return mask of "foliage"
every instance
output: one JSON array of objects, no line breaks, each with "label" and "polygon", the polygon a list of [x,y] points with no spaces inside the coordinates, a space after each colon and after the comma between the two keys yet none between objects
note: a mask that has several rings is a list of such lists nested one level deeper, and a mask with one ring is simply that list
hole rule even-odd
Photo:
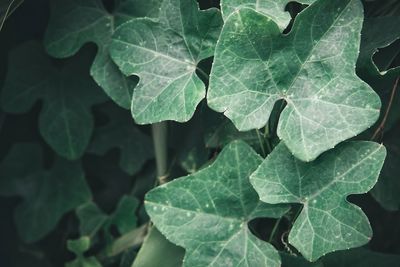
[{"label": "foliage", "polygon": [[400,184],[399,180],[400,86],[400,2],[391,0],[300,0],[296,2],[285,0],[41,0],[34,1],[0,0],[0,56],[3,60],[0,69],[0,205],[3,215],[0,227],[3,245],[0,254],[0,266],[139,267],[217,266],[282,267],[361,266],[400,266]]}]

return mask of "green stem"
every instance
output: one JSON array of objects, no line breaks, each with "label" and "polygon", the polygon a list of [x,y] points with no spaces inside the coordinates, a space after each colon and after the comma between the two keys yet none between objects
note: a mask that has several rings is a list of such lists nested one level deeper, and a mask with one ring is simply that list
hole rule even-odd
[{"label": "green stem", "polygon": [[261,136],[259,129],[256,129],[256,131],[257,135],[261,150],[262,154],[262,155],[265,159],[266,155],[266,152],[264,146],[264,141],[262,137]]},{"label": "green stem", "polygon": [[155,155],[157,170],[157,178],[160,184],[166,183],[167,174],[168,170],[167,161],[167,122],[160,122],[158,123],[152,124],[152,131],[154,147]]},{"label": "green stem", "polygon": [[208,81],[209,80],[209,76],[205,71],[198,67],[196,67],[196,70]]},{"label": "green stem", "polygon": [[279,218],[275,223],[270,235],[268,242],[269,243],[271,243],[275,235],[281,220],[281,218]]}]

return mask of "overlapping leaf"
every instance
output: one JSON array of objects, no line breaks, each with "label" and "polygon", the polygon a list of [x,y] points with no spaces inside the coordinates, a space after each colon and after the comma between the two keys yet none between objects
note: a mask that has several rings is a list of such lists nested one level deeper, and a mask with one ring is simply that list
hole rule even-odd
[{"label": "overlapping leaf", "polygon": [[[274,20],[281,30],[284,30],[288,25],[291,19],[291,17],[289,13],[285,11],[287,4],[294,1],[286,0],[221,0],[221,7],[224,20],[226,20],[230,14],[239,9],[245,7],[251,8],[269,17]],[[300,0],[299,2],[305,4],[312,4],[316,0]]]},{"label": "overlapping leaf", "polygon": [[233,13],[226,21],[216,48],[214,64],[211,72],[208,99],[209,106],[229,117],[240,131],[264,127],[277,100],[283,99],[288,103],[280,117],[278,128],[278,135],[285,143],[294,155],[304,161],[311,161],[323,152],[333,147],[340,142],[358,134],[373,124],[379,115],[380,102],[379,98],[366,83],[362,82],[355,74],[355,65],[359,51],[360,33],[363,19],[362,6],[358,0],[320,1],[313,4],[297,16],[293,27],[289,35],[282,35],[276,24],[269,18],[249,8],[243,8]]},{"label": "overlapping leaf", "polygon": [[72,56],[86,43],[95,43],[99,49],[90,71],[93,78],[104,90],[111,99],[121,106],[126,108],[130,107],[132,92],[137,83],[135,79],[125,77],[118,69],[111,59],[108,51],[112,35],[118,26],[132,18],[137,17],[150,17],[157,16],[160,0],[126,0],[116,1],[117,3],[112,14],[105,9],[101,0],[71,0],[67,1],[61,0],[52,1],[52,8],[50,22],[45,37],[46,49],[51,56],[62,58]]},{"label": "overlapping leaf", "polygon": [[167,120],[172,120],[183,122],[191,118],[197,105],[205,97],[205,86],[196,73],[197,64],[202,60],[213,55],[214,49],[222,23],[221,15],[217,9],[199,10],[195,0],[163,0],[161,7],[161,11],[156,21],[149,19],[136,19],[124,24],[116,30],[110,49],[111,56],[125,75],[138,75],[140,79],[138,86],[133,93],[132,108],[132,114],[137,123],[141,124],[152,123]]},{"label": "overlapping leaf", "polygon": [[20,196],[23,200],[20,205],[16,208],[14,216],[18,231],[22,239],[26,242],[33,242],[42,238],[52,230],[64,214],[90,199],[91,193],[85,181],[83,172],[79,163],[75,162],[71,162],[61,159],[57,159],[53,167],[49,170],[43,170],[42,153],[39,145],[29,144],[19,144],[14,146],[10,152],[0,165],[0,195],[11,196]]},{"label": "overlapping leaf", "polygon": [[271,245],[258,239],[249,231],[247,223],[257,217],[268,217],[277,218],[283,215],[287,210],[286,206],[265,204],[259,201],[257,194],[251,186],[248,178],[261,162],[262,158],[243,142],[237,141],[226,146],[213,164],[197,173],[172,181],[149,192],[146,197],[145,204],[147,212],[158,229],[172,242],[187,249],[184,261],[184,266],[279,266],[280,262],[278,253]]},{"label": "overlapping leaf", "polygon": [[360,246],[368,242],[373,234],[367,218],[360,208],[346,201],[346,197],[351,194],[359,194],[368,192],[376,182],[386,154],[385,147],[373,142],[347,142],[330,151],[325,153],[312,163],[305,163],[295,158],[284,144],[280,143],[253,174],[250,179],[254,187],[260,196],[261,200],[271,204],[280,203],[303,203],[303,209],[293,225],[289,235],[289,242],[297,248],[307,260],[314,261],[329,252]]},{"label": "overlapping leaf", "polygon": [[41,46],[35,42],[28,42],[14,49],[10,54],[8,71],[1,97],[2,106],[5,111],[12,113],[25,113],[39,100],[43,100],[43,105],[39,117],[39,130],[45,140],[58,154],[68,159],[78,159],[84,152],[92,134],[94,122],[90,109],[93,105],[104,101],[105,97],[86,73],[86,58],[75,58],[60,70],[52,64],[45,54]]},{"label": "overlapping leaf", "polygon": [[129,113],[125,110],[121,109],[114,105],[109,105],[102,110],[110,121],[105,125],[95,130],[92,143],[88,149],[88,152],[93,154],[102,155],[113,148],[120,148],[120,168],[130,175],[132,175],[139,171],[146,161],[153,157],[153,146],[150,138],[139,130],[135,125]]}]

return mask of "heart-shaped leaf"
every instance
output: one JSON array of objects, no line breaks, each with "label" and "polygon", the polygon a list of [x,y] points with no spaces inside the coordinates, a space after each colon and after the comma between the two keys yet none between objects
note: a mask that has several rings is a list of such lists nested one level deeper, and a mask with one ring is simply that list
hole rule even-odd
[{"label": "heart-shaped leaf", "polygon": [[54,66],[44,52],[40,44],[33,42],[28,42],[10,51],[8,71],[2,92],[1,100],[4,110],[11,113],[25,113],[39,100],[43,100],[43,105],[39,117],[39,130],[45,140],[58,154],[68,159],[78,159],[84,152],[92,134],[94,123],[90,108],[95,104],[103,102],[105,98],[87,74],[86,58],[75,58],[60,70]]},{"label": "heart-shaped leaf", "polygon": [[170,241],[187,249],[183,266],[280,266],[280,260],[277,251],[269,244],[255,237],[248,228],[247,223],[254,218],[261,217],[280,218],[287,210],[287,206],[275,205],[270,205],[260,202],[256,193],[249,182],[249,176],[257,167],[261,163],[262,159],[252,148],[243,142],[237,141],[226,146],[212,165],[194,174],[178,179],[154,189],[146,195],[145,206],[149,215],[156,226]]},{"label": "heart-shaped leaf", "polygon": [[92,65],[90,72],[95,81],[102,87],[109,97],[119,105],[125,108],[130,108],[132,92],[137,83],[135,79],[125,77],[111,60],[108,50],[112,35],[118,26],[134,17],[152,17],[157,14],[160,0],[126,0],[118,1],[112,13],[109,13],[105,8],[101,0],[70,0],[66,1],[62,0],[51,1],[52,5],[51,16],[44,40],[47,52],[54,57],[63,58],[74,55],[85,43],[95,43],[98,48],[97,55]]},{"label": "heart-shaped leaf", "polygon": [[[222,14],[225,21],[230,14],[239,9],[245,7],[251,8],[269,17],[274,20],[281,30],[284,30],[288,25],[291,19],[290,15],[285,9],[287,4],[295,1],[287,0],[221,0],[221,4]],[[317,0],[299,0],[298,2],[305,4],[311,4]]]},{"label": "heart-shaped leaf", "polygon": [[163,0],[161,7],[161,11],[156,20],[146,19],[134,19],[124,24],[116,30],[110,49],[111,56],[125,75],[138,75],[140,79],[138,86],[133,93],[132,108],[132,114],[137,123],[142,124],[159,122],[165,120],[173,120],[181,122],[188,121],[192,116],[197,105],[205,97],[205,86],[196,73],[197,64],[202,60],[212,56],[222,23],[221,15],[217,9],[199,10],[195,0]]},{"label": "heart-shaped leaf", "polygon": [[360,246],[368,242],[373,234],[367,218],[360,208],[346,201],[346,197],[351,194],[360,194],[368,192],[376,182],[383,164],[386,154],[385,148],[377,143],[360,141],[343,143],[333,150],[325,153],[316,160],[310,163],[303,162],[295,158],[284,144],[280,143],[251,176],[250,180],[263,202],[274,204],[281,203],[303,203],[303,209],[293,225],[289,235],[289,242],[297,248],[307,260],[314,261],[329,252]]},{"label": "heart-shaped leaf", "polygon": [[61,217],[67,212],[72,210],[90,199],[91,193],[87,184],[86,184],[83,172],[79,163],[75,162],[71,162],[58,158],[50,170],[43,169],[42,156],[41,148],[37,145],[33,144],[17,144],[12,149],[0,165],[0,195],[11,196],[19,196],[24,200],[17,207],[15,211],[14,216],[18,232],[25,242],[35,242],[42,238],[55,228]]},{"label": "heart-shaped leaf", "polygon": [[362,5],[358,0],[317,1],[298,15],[291,31],[288,35],[282,35],[277,25],[269,18],[249,8],[241,9],[235,12],[226,20],[216,49],[214,62],[210,77],[210,87],[208,93],[208,105],[216,111],[222,112],[231,119],[237,128],[241,131],[263,127],[267,122],[275,102],[282,98],[288,104],[281,114],[278,126],[278,135],[285,143],[294,155],[304,161],[311,161],[323,152],[333,147],[340,142],[358,134],[373,124],[379,116],[380,102],[379,98],[369,86],[358,78],[355,73],[355,65],[358,55],[363,14]]}]

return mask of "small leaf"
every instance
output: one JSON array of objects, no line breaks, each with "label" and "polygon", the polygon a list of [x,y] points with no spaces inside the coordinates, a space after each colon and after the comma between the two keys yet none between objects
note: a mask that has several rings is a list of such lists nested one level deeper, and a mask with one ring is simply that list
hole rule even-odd
[{"label": "small leaf", "polygon": [[153,157],[153,146],[150,138],[139,130],[134,123],[129,113],[125,110],[121,109],[114,105],[108,105],[101,110],[109,118],[109,123],[104,126],[95,129],[94,136],[91,144],[88,149],[88,152],[98,155],[103,155],[112,148],[120,148],[120,168],[130,175],[133,175],[141,169],[145,162]]},{"label": "small leaf", "polygon": [[123,23],[134,17],[155,16],[158,12],[159,0],[128,0],[116,1],[118,3],[112,14],[108,13],[101,0],[70,0],[68,1],[60,0],[51,1],[52,5],[51,16],[44,40],[48,53],[54,57],[63,58],[74,55],[85,43],[95,43],[98,48],[97,55],[92,65],[90,72],[94,79],[104,90],[110,98],[122,107],[129,109],[133,90],[137,83],[135,79],[127,78],[119,71],[117,66],[112,61],[109,55],[108,50],[112,35],[116,28]]},{"label": "small leaf", "polygon": [[140,203],[135,197],[124,195],[120,200],[116,209],[112,216],[111,223],[115,225],[121,235],[122,235],[136,228],[137,224],[137,218],[135,213],[138,208]]},{"label": "small leaf", "polygon": [[[251,8],[271,18],[278,25],[281,30],[284,30],[288,25],[291,19],[291,17],[289,13],[285,11],[287,4],[294,1],[288,0],[221,0],[222,14],[225,21],[228,18],[230,14],[241,8],[246,7]],[[300,0],[296,2],[299,2],[305,4],[311,4],[317,0]]]},{"label": "small leaf", "polygon": [[65,264],[66,267],[99,267],[103,266],[100,263],[94,256],[90,257],[86,257],[82,254],[85,252],[89,249],[91,244],[90,239],[89,237],[85,236],[82,237],[76,240],[68,240],[67,244],[67,248],[72,252],[76,254],[77,258],[74,260]]},{"label": "small leaf", "polygon": [[323,152],[333,147],[340,142],[361,133],[375,122],[379,116],[380,100],[370,87],[356,76],[354,68],[358,54],[363,16],[362,4],[357,0],[317,1],[298,15],[291,31],[288,35],[282,35],[277,25],[269,18],[251,9],[245,8],[236,11],[226,20],[216,49],[214,62],[210,77],[210,84],[207,98],[209,106],[216,111],[223,112],[235,125],[241,131],[260,128],[266,124],[275,103],[282,98],[288,103],[280,117],[277,133],[294,155],[304,161],[311,161]]},{"label": "small leaf", "polygon": [[14,216],[18,232],[22,239],[28,243],[38,241],[53,230],[62,216],[90,199],[91,195],[90,191],[85,181],[83,172],[79,163],[66,161],[60,158],[56,159],[54,166],[49,170],[43,170],[42,153],[40,147],[34,144],[17,144],[12,149],[0,165],[0,195],[11,196],[16,195],[22,197],[23,201],[17,207],[15,211]]},{"label": "small leaf", "polygon": [[159,122],[165,120],[173,120],[181,122],[188,121],[192,116],[197,105],[205,97],[205,86],[196,73],[197,64],[202,60],[212,56],[222,23],[221,15],[217,9],[210,9],[203,11],[198,10],[198,6],[195,0],[163,0],[161,7],[161,11],[157,20],[147,19],[134,19],[122,25],[115,32],[110,49],[111,56],[125,75],[138,75],[140,79],[138,86],[133,93],[132,114],[137,123],[144,124]]},{"label": "small leaf", "polygon": [[303,203],[303,209],[293,225],[289,235],[289,242],[297,248],[307,260],[314,261],[327,253],[359,246],[368,242],[373,234],[367,218],[360,208],[348,202],[345,198],[351,194],[360,194],[368,192],[376,182],[387,152],[383,146],[372,142],[347,142],[340,145],[335,149],[325,153],[312,163],[304,163],[295,158],[283,143],[279,144],[260,166],[251,176],[250,180],[263,202],[274,204],[281,203]]},{"label": "small leaf", "polygon": [[136,258],[131,267],[153,267],[157,266],[168,267],[181,267],[185,251],[182,248],[175,245],[170,242],[154,227],[152,227],[142,245]]},{"label": "small leaf", "polygon": [[251,220],[258,217],[265,217],[278,218],[288,211],[287,206],[262,204],[251,186],[248,179],[249,175],[255,170],[262,160],[248,145],[243,142],[238,141],[226,146],[214,163],[208,167],[194,174],[180,178],[152,190],[146,195],[145,206],[148,213],[157,228],[172,242],[187,249],[184,261],[184,266],[279,266],[280,262],[278,253],[271,245],[255,237],[250,231],[247,224]]},{"label": "small leaf", "polygon": [[84,204],[77,208],[76,213],[80,223],[79,228],[80,234],[83,236],[87,236],[92,238],[97,232],[101,229],[108,219],[108,217],[94,202],[89,202]]},{"label": "small leaf", "polygon": [[28,42],[10,51],[8,71],[2,92],[1,100],[4,110],[11,113],[25,113],[40,99],[44,101],[39,117],[39,130],[45,140],[59,155],[71,160],[78,159],[84,152],[91,136],[94,122],[90,109],[93,105],[104,101],[103,95],[99,92],[97,87],[85,73],[87,65],[76,58],[60,70],[53,66],[40,45],[35,42]]}]

